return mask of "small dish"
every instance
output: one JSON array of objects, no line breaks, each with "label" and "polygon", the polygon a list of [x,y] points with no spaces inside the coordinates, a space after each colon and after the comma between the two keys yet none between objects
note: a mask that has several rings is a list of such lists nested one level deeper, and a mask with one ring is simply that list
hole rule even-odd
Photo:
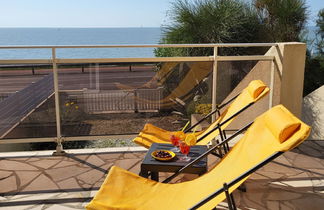
[{"label": "small dish", "polygon": [[[169,161],[173,159],[176,155],[174,152],[167,150],[156,150],[152,152],[151,155],[154,159],[161,161]],[[166,154],[166,157],[163,157],[159,155],[159,153]]]}]

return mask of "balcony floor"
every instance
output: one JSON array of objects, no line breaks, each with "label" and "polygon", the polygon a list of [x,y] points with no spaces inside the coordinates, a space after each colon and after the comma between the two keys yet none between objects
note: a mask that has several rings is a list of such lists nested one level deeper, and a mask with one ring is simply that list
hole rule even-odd
[{"label": "balcony floor", "polygon": [[[116,165],[135,173],[139,172],[140,163],[146,152],[141,148],[116,148],[114,149],[103,149],[69,150],[67,156],[51,156],[51,152],[47,151],[39,152],[28,152],[0,153],[0,209],[82,209],[91,199],[99,188],[111,166]],[[307,141],[296,149],[281,156],[252,175],[246,182],[247,192],[243,193],[237,190],[233,194],[240,209],[323,209],[324,203],[324,141]],[[181,175],[175,182],[193,179],[196,175]],[[211,156],[209,162],[211,166],[217,159]],[[217,206],[222,209],[226,207],[226,201]],[[167,173],[162,173],[160,178],[167,177]]]}]

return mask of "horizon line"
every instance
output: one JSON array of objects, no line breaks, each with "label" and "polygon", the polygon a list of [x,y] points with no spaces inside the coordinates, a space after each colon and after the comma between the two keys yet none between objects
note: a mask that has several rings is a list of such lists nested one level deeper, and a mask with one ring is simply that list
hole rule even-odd
[{"label": "horizon line", "polygon": [[[108,28],[121,28],[119,29],[126,28],[163,28],[167,27],[162,25],[160,26],[110,26],[84,26],[86,27],[80,26],[0,26],[0,29],[4,29],[19,28],[45,28],[58,29],[63,28],[61,29],[72,28],[76,28],[89,29]],[[315,25],[308,25],[305,27],[318,27]]]},{"label": "horizon line", "polygon": [[96,26],[90,27],[68,26],[62,26],[64,27],[56,26],[0,26],[0,30],[2,28],[163,28],[163,26],[128,26],[122,26],[106,27]]}]

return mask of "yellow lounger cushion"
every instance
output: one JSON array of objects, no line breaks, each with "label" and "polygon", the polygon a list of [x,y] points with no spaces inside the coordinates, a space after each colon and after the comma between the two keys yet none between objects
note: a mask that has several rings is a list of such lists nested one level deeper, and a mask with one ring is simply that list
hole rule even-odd
[{"label": "yellow lounger cushion", "polygon": [[284,142],[297,131],[300,126],[300,122],[296,119],[294,119],[291,115],[287,115],[282,107],[275,107],[271,113],[269,113],[265,116],[266,122],[266,124],[268,128],[274,136],[278,139],[280,143]]},{"label": "yellow lounger cushion", "polygon": [[261,94],[266,87],[266,85],[260,80],[254,80],[250,82],[247,88],[249,93],[250,93],[251,96],[255,99]]}]

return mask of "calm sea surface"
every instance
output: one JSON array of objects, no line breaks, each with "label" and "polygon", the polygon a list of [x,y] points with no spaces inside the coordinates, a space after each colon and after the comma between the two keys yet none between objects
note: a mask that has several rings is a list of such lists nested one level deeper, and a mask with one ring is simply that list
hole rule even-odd
[{"label": "calm sea surface", "polygon": [[[158,44],[162,34],[161,28],[0,28],[0,45],[84,45],[103,45],[136,44]],[[91,48],[86,49],[57,49],[57,57],[62,58],[116,58],[139,57],[154,57],[153,48],[113,48],[107,49],[101,48],[97,49]],[[4,50],[0,49],[0,59],[46,59],[51,58],[51,50],[43,49],[36,49]],[[316,27],[309,27],[306,33],[308,39],[312,40],[316,37],[315,33]],[[309,43],[307,48],[311,51],[314,50],[315,46]]]},{"label": "calm sea surface", "polygon": [[[156,44],[159,42],[161,35],[161,28],[0,28],[0,45],[81,45],[103,45],[136,44]],[[88,49],[61,49],[57,50],[57,57],[62,58],[96,58],[141,57],[154,57],[153,48],[142,48],[138,49],[134,48],[127,48],[97,49],[92,48]],[[4,50],[0,49],[0,59],[35,59],[44,58],[46,59],[51,57],[51,50],[41,49],[25,50]]]}]

